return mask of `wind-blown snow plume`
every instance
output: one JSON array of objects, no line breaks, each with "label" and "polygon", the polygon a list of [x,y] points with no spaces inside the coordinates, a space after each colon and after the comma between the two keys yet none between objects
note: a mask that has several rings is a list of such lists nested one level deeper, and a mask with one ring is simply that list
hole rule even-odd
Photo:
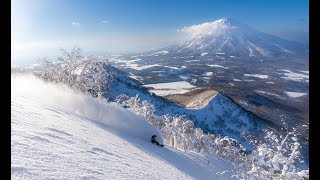
[{"label": "wind-blown snow plume", "polygon": [[185,33],[187,34],[189,38],[195,38],[201,36],[208,36],[212,35],[217,36],[223,34],[224,34],[229,31],[234,29],[235,30],[240,28],[243,29],[245,28],[247,30],[253,31],[253,29],[249,29],[247,25],[241,23],[231,18],[225,18],[210,22],[206,22],[201,24],[189,26],[190,27],[184,27],[181,29],[179,29],[176,31]]},{"label": "wind-blown snow plume", "polygon": [[153,126],[143,118],[130,110],[121,108],[114,103],[109,103],[105,100],[97,98],[93,98],[89,95],[75,92],[65,85],[49,83],[44,82],[30,74],[15,74],[11,76],[12,81],[11,86],[11,92],[13,97],[18,96],[27,97],[31,97],[41,103],[51,107],[58,107],[69,113],[84,117],[84,118],[109,128],[115,132],[127,133],[133,136],[150,141],[151,135],[156,134],[160,143],[163,142],[161,134],[159,130]]},{"label": "wind-blown snow plume", "polygon": [[218,35],[223,33],[227,30],[230,29],[235,28],[237,27],[227,25],[222,23],[221,23],[223,19],[218,20],[220,21],[208,22],[207,22],[200,24],[187,27],[183,27],[182,29],[178,29],[178,32],[182,32],[187,34],[190,38],[195,38],[196,36],[203,35],[211,35],[214,33]]}]

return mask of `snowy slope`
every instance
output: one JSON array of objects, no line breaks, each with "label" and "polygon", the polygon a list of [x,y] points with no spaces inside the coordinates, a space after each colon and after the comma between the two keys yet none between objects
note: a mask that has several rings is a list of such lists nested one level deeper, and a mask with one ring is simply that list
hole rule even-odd
[{"label": "snowy slope", "polygon": [[146,121],[131,111],[121,108],[114,104],[101,100],[93,99],[87,95],[76,94],[66,87],[43,83],[31,76],[20,76],[12,75],[11,120],[12,125],[11,136],[11,171],[12,179],[42,179],[46,178],[63,179],[231,179],[230,173],[221,173],[231,170],[231,165],[217,156],[213,156],[208,164],[208,158],[196,153],[191,152],[185,153],[169,147],[161,148],[150,143],[149,139],[151,134],[156,134],[160,137],[159,131]]}]

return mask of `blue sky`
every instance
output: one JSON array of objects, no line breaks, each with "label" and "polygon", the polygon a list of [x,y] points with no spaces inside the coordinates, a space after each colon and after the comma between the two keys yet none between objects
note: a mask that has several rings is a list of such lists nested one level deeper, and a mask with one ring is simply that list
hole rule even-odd
[{"label": "blue sky", "polygon": [[11,18],[12,22],[12,59],[14,63],[24,59],[41,57],[58,53],[59,47],[69,48],[75,44],[80,45],[85,51],[101,53],[121,53],[126,52],[141,51],[164,46],[177,41],[179,36],[177,30],[185,26],[189,26],[215,20],[226,17],[232,17],[259,30],[279,36],[286,39],[297,41],[304,43],[308,43],[309,28],[309,5],[308,0],[12,0]]}]

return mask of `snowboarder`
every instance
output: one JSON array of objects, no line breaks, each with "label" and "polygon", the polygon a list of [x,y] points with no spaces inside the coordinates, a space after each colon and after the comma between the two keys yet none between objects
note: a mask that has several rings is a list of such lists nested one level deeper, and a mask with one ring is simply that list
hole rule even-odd
[{"label": "snowboarder", "polygon": [[165,145],[158,144],[160,143],[156,141],[156,135],[154,135],[151,137],[151,141],[153,144],[157,144],[159,146],[163,147]]}]

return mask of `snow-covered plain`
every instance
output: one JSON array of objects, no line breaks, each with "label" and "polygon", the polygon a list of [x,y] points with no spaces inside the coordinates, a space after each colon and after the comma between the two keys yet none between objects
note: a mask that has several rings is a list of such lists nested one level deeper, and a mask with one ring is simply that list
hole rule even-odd
[{"label": "snow-covered plain", "polygon": [[186,62],[199,62],[201,60],[189,60],[187,61],[183,61]]},{"label": "snow-covered plain", "polygon": [[149,55],[146,56],[155,56],[164,55],[170,52],[166,51],[160,51],[158,52],[153,53]]},{"label": "snow-covered plain", "polygon": [[207,52],[203,52],[203,54],[202,52],[200,56],[204,56],[208,54]]},{"label": "snow-covered plain", "polygon": [[11,120],[12,125],[11,134],[11,173],[12,179],[231,179],[230,171],[232,166],[218,156],[213,156],[209,159],[202,155],[192,152],[185,152],[168,147],[161,148],[148,142],[151,134],[156,134],[161,137],[158,130],[145,120],[133,112],[102,100],[92,98],[86,95],[76,93],[64,86],[59,86],[45,83],[31,76],[18,76],[12,75]]},{"label": "snow-covered plain", "polygon": [[211,76],[215,73],[211,72],[207,72],[203,74],[206,76]]},{"label": "snow-covered plain", "polygon": [[[175,70],[180,70],[180,68],[172,66],[162,66],[164,67]],[[183,68],[182,67],[182,69],[183,69]]]},{"label": "snow-covered plain", "polygon": [[125,59],[117,57],[110,57],[109,60],[110,61],[118,63],[123,63],[127,65],[132,64],[130,63],[134,63],[138,61],[142,61],[141,60],[140,58],[129,59]]},{"label": "snow-covered plain", "polygon": [[265,82],[268,84],[274,84],[274,82]]},{"label": "snow-covered plain", "polygon": [[242,80],[234,78],[233,81],[237,81],[238,82],[242,81]]},{"label": "snow-covered plain", "polygon": [[245,75],[243,76],[254,77],[262,79],[267,79],[268,77],[268,75],[254,74],[243,74]]},{"label": "snow-covered plain", "polygon": [[140,76],[138,76],[130,75],[132,76],[129,76],[130,78],[140,81],[144,79]]},{"label": "snow-covered plain", "polygon": [[229,69],[230,68],[226,67],[216,64],[206,64],[207,66],[212,67],[216,67],[225,69]]},{"label": "snow-covered plain", "polygon": [[296,92],[284,91],[285,94],[290,98],[295,98],[300,97],[308,94],[306,93]]},{"label": "snow-covered plain", "polygon": [[182,94],[190,91],[196,87],[185,81],[177,81],[179,82],[161,83],[153,84],[149,84],[143,85],[146,87],[153,88],[155,88],[149,91],[159,96],[164,96],[172,94]]},{"label": "snow-covered plain", "polygon": [[300,74],[302,73],[297,73],[293,72],[290,70],[283,69],[280,71],[284,71],[286,73],[279,73],[285,76],[280,78],[282,78],[288,80],[300,82],[309,82],[309,71],[299,71],[304,73]]},{"label": "snow-covered plain", "polygon": [[304,73],[309,75],[309,71],[303,71],[301,70],[300,72]]},{"label": "snow-covered plain", "polygon": [[153,64],[149,65],[139,66],[138,64],[132,63],[130,64],[128,64],[127,67],[133,69],[138,70],[142,70],[154,67],[161,66],[160,64]]},{"label": "snow-covered plain", "polygon": [[272,96],[273,96],[280,99],[284,99],[285,98],[277,94],[264,91],[259,90],[255,90],[255,92],[265,94]]},{"label": "snow-covered plain", "polygon": [[190,76],[180,75],[179,76],[180,78],[184,80],[187,80],[189,77]]}]

